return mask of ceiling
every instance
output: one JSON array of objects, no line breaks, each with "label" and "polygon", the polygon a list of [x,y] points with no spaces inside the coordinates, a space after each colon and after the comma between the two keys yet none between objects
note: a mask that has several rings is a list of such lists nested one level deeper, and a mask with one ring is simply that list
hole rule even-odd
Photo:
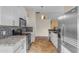
[{"label": "ceiling", "polygon": [[63,15],[64,11],[64,6],[26,6],[27,9],[31,9],[35,12],[46,13],[47,14],[49,18],[56,18],[62,15]]}]

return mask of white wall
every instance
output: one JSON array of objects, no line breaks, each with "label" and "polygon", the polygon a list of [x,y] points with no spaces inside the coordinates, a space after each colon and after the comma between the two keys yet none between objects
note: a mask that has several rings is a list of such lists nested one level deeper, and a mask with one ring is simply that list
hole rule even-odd
[{"label": "white wall", "polygon": [[36,14],[36,28],[37,32],[36,30],[36,36],[48,36],[48,30],[50,27],[50,20],[47,19],[43,20],[42,20],[40,15],[42,14]]},{"label": "white wall", "polygon": [[48,36],[48,30],[50,27],[50,20],[46,19],[47,20],[41,20],[40,17],[40,13],[38,16],[33,10],[29,9],[25,9],[27,10],[27,18],[28,16],[27,25],[29,27],[33,27],[32,40],[33,42],[35,38],[35,36]]},{"label": "white wall", "polygon": [[19,24],[19,18],[21,17],[25,19],[26,19],[27,14],[25,9],[24,8],[24,7],[11,6],[2,6],[4,7],[0,7],[1,9],[1,25],[5,25],[14,26],[18,26]]}]

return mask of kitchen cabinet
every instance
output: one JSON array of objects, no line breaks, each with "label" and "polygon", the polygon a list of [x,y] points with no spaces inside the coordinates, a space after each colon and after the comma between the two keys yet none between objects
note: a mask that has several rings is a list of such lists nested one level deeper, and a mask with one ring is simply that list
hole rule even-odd
[{"label": "kitchen cabinet", "polygon": [[12,36],[4,39],[0,39],[0,53],[26,53],[26,41],[27,37],[24,35],[22,36],[18,35],[16,36]]},{"label": "kitchen cabinet", "polygon": [[52,42],[57,49],[58,47],[58,34],[53,32],[50,32],[49,37],[49,38]]},{"label": "kitchen cabinet", "polygon": [[25,7],[19,7],[15,6],[17,7],[13,6],[14,7],[10,6],[2,6],[4,7],[0,7],[0,25],[13,26],[19,26],[19,19],[20,17],[24,19],[26,19],[26,12],[24,8]]},{"label": "kitchen cabinet", "polygon": [[2,9],[1,14],[1,25],[13,26],[17,26],[16,23],[19,24],[17,21],[20,21],[18,19],[19,19],[19,17],[17,18],[18,14],[17,16],[17,11],[16,7],[2,7],[1,11]]},{"label": "kitchen cabinet", "polygon": [[26,53],[26,40],[24,39],[23,41],[15,45],[13,51],[15,53]]},{"label": "kitchen cabinet", "polygon": [[0,5],[0,26],[1,24],[1,9],[2,7]]}]

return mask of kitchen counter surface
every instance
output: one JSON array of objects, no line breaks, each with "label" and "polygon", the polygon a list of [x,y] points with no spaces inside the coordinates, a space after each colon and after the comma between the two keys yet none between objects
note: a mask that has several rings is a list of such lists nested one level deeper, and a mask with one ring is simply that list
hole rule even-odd
[{"label": "kitchen counter surface", "polygon": [[0,39],[0,46],[3,45],[7,45],[5,46],[9,45],[13,45],[19,42],[24,38],[26,38],[26,35],[15,35],[17,36],[12,36],[4,38],[5,39]]},{"label": "kitchen counter surface", "polygon": [[32,32],[22,32],[22,35],[25,35],[32,34]]}]

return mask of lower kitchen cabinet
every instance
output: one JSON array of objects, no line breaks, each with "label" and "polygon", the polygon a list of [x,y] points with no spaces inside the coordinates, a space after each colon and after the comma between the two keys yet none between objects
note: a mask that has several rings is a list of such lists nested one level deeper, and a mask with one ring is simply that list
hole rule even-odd
[{"label": "lower kitchen cabinet", "polygon": [[0,53],[26,53],[26,38],[27,40],[26,36],[13,36],[5,39],[1,39],[0,42]]},{"label": "lower kitchen cabinet", "polygon": [[15,45],[13,51],[15,53],[26,53],[26,40],[23,40],[23,41]]},{"label": "lower kitchen cabinet", "polygon": [[50,39],[56,48],[58,48],[58,35],[55,33],[52,32],[49,34],[50,38]]}]

